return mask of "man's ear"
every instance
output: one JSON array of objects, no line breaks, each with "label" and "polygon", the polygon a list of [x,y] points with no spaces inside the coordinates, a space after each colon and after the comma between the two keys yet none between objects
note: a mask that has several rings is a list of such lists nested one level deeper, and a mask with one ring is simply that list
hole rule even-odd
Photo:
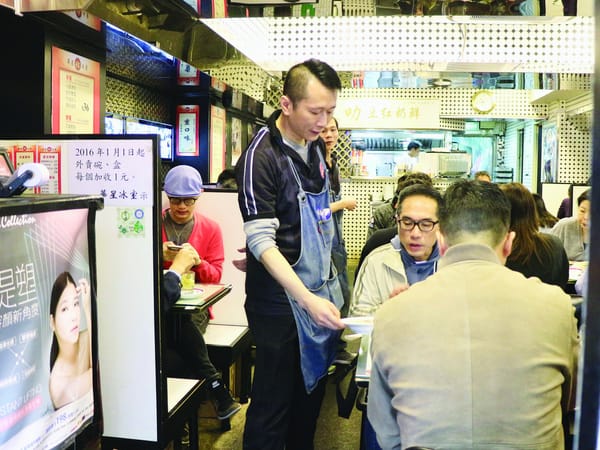
[{"label": "man's ear", "polygon": [[282,110],[282,114],[288,115],[293,107],[293,103],[289,97],[285,95],[283,95],[280,99],[280,105]]},{"label": "man's ear", "polygon": [[447,251],[449,247],[446,240],[445,236],[438,230],[436,232],[439,251],[440,256],[444,256]]},{"label": "man's ear", "polygon": [[512,248],[514,240],[517,234],[513,231],[509,231],[511,232],[508,232],[505,238],[504,242],[502,246],[502,253],[504,257],[505,258],[509,258],[508,257],[512,251]]}]

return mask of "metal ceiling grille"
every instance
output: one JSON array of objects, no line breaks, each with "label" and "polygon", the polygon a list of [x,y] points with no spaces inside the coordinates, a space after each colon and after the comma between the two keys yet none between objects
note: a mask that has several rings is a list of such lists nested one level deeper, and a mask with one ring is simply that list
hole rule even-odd
[{"label": "metal ceiling grille", "polygon": [[516,16],[507,17],[435,16],[404,16],[346,17],[294,17],[202,19],[203,22],[266,71],[283,71],[300,61],[313,57],[326,61],[339,71],[372,70],[442,71],[450,68],[454,71],[470,71],[474,66],[479,71],[561,73],[593,73],[594,22],[592,17],[577,17],[531,18]]}]

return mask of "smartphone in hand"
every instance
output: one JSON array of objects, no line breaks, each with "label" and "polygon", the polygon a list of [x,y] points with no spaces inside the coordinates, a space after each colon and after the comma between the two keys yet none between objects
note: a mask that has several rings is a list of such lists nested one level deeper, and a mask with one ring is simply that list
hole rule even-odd
[{"label": "smartphone in hand", "polygon": [[172,244],[174,245],[169,245],[167,248],[172,251],[178,251],[182,249],[184,247],[181,245],[176,245]]}]

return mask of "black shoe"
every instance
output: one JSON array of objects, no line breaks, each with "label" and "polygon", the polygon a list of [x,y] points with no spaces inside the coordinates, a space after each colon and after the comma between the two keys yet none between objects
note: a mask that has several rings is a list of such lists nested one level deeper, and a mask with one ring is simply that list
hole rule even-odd
[{"label": "black shoe", "polygon": [[357,353],[355,353],[349,352],[345,350],[342,350],[337,353],[335,358],[333,362],[333,364],[347,365],[350,365],[354,360],[357,356]]},{"label": "black shoe", "polygon": [[241,410],[241,404],[237,402],[232,399],[228,400],[230,401],[222,402],[216,401],[217,418],[220,420],[224,420],[229,418]]},{"label": "black shoe", "polygon": [[227,419],[240,411],[241,405],[233,399],[230,392],[220,378],[216,378],[210,382],[211,392],[215,402],[215,407],[217,411],[217,416],[219,420],[223,420]]}]

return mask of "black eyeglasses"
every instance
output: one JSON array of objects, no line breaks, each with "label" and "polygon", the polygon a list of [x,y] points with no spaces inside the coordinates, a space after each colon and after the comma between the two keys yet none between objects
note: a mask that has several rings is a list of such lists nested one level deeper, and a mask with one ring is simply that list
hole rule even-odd
[{"label": "black eyeglasses", "polygon": [[435,226],[440,221],[435,221],[428,219],[424,219],[416,221],[408,217],[404,217],[397,218],[397,222],[399,225],[401,230],[408,231],[412,231],[418,225],[419,230],[423,232],[428,232],[432,231]]},{"label": "black eyeglasses", "polygon": [[191,206],[195,204],[197,198],[185,198],[169,197],[169,201],[174,205],[178,205],[182,203],[183,203],[187,206]]}]

